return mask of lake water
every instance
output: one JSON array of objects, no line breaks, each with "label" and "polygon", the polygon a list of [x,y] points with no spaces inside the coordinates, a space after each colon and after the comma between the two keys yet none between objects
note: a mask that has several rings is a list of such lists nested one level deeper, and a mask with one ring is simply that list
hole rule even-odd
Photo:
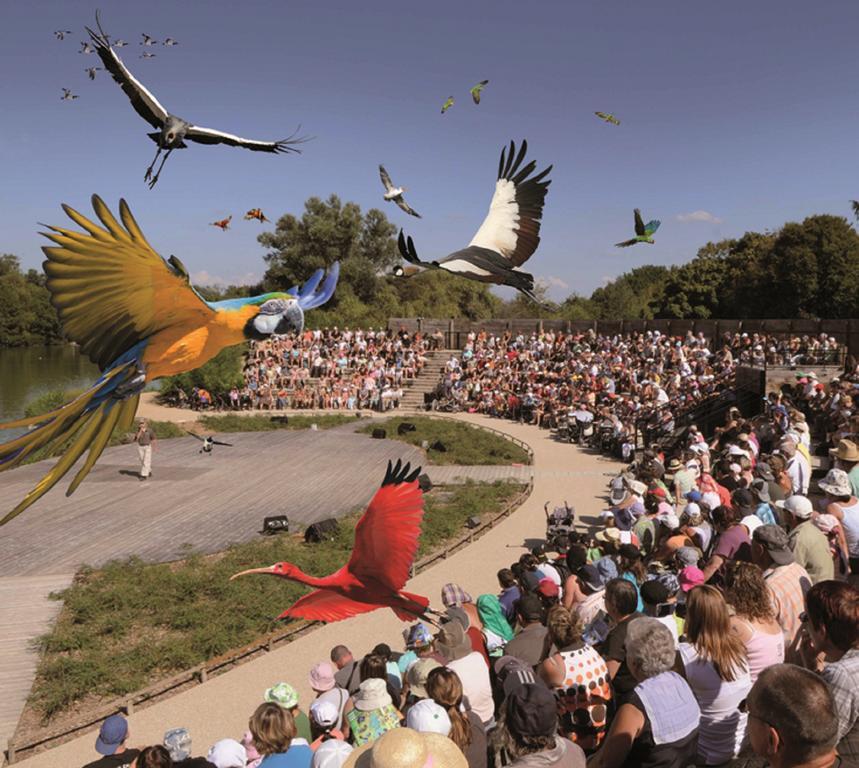
[{"label": "lake water", "polygon": [[[98,368],[73,345],[39,346],[7,348],[0,346],[0,423],[21,417],[27,404],[40,395],[53,389],[81,389],[93,383],[99,376]],[[13,431],[1,431],[0,441],[14,437]]]}]

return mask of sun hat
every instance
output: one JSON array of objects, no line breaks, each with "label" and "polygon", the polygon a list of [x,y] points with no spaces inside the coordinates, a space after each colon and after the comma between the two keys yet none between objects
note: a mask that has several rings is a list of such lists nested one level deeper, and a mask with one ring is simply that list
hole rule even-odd
[{"label": "sun hat", "polygon": [[679,580],[676,574],[670,571],[665,571],[659,574],[654,580],[662,584],[667,590],[670,596],[676,594],[680,589],[680,585]]},{"label": "sun hat", "polygon": [[629,486],[631,491],[635,494],[641,496],[647,492],[647,485],[641,481],[635,480],[630,482]]},{"label": "sun hat", "polygon": [[[463,658],[472,652],[472,647],[463,627],[458,621],[450,621],[442,625],[439,635],[437,636],[436,645],[438,652],[448,661],[453,661]],[[520,604],[523,598],[520,598]]]},{"label": "sun hat", "polygon": [[779,525],[767,524],[757,528],[752,535],[753,541],[765,549],[775,564],[779,565],[789,565],[795,561],[790,545],[788,534]]},{"label": "sun hat", "polygon": [[601,591],[604,587],[604,583],[601,575],[596,566],[588,564],[578,570],[576,574],[580,581],[593,592]]},{"label": "sun hat", "polygon": [[678,471],[682,469],[683,465],[677,457],[673,457],[669,462],[666,469],[669,473]]},{"label": "sun hat", "polygon": [[769,482],[773,482],[775,479],[771,468],[769,464],[765,462],[759,462],[755,468],[754,473],[757,477]]},{"label": "sun hat", "polygon": [[471,596],[458,585],[454,583],[448,583],[443,586],[441,596],[444,607],[460,606],[464,603],[469,603],[473,602]]},{"label": "sun hat", "polygon": [[191,737],[188,729],[182,727],[170,729],[164,733],[163,744],[170,754],[171,760],[178,762],[182,761],[189,757],[191,752]]},{"label": "sun hat", "polygon": [[412,649],[429,646],[433,640],[431,632],[425,624],[419,622],[406,631],[406,649]]},{"label": "sun hat", "polygon": [[819,488],[825,492],[834,496],[853,496],[852,487],[848,475],[845,471],[838,469],[830,469],[824,479],[818,482]]},{"label": "sun hat", "polygon": [[859,462],[859,447],[854,441],[843,439],[838,442],[837,448],[830,450],[830,454],[842,460],[850,462]]},{"label": "sun hat", "polygon": [[323,699],[317,699],[310,705],[310,719],[322,728],[329,728],[334,726],[338,721],[340,714],[338,706],[329,700]]},{"label": "sun hat", "polygon": [[432,732],[446,736],[450,733],[452,725],[447,711],[432,699],[425,698],[413,704],[409,709],[406,720],[406,726],[420,732]]},{"label": "sun hat", "polygon": [[610,526],[598,532],[595,536],[597,540],[605,543],[612,542],[618,542],[620,539],[620,530],[614,526]]},{"label": "sun hat", "polygon": [[95,744],[95,748],[98,753],[105,756],[113,755],[126,738],[128,733],[128,724],[126,719],[121,715],[118,714],[109,716],[102,724]]},{"label": "sun hat", "polygon": [[453,621],[460,623],[466,632],[470,625],[470,620],[468,614],[460,607],[453,606],[446,609],[444,613],[444,617],[441,619],[442,623]]},{"label": "sun hat", "polygon": [[318,663],[313,666],[309,674],[309,683],[312,690],[320,692],[327,692],[336,686],[334,669],[331,664],[323,661]]},{"label": "sun hat", "polygon": [[546,686],[532,684],[523,686],[509,694],[505,705],[506,725],[513,735],[534,738],[544,736],[550,736],[556,733],[558,726],[558,718],[557,701],[553,693]]},{"label": "sun hat", "polygon": [[703,585],[705,582],[703,571],[696,566],[686,566],[679,572],[678,577],[681,590],[685,593],[687,593],[697,586]]},{"label": "sun hat", "polygon": [[464,754],[452,740],[437,733],[430,732],[420,733],[408,727],[401,727],[390,730],[374,741],[365,744],[355,749],[346,760],[341,768],[424,768],[430,766],[434,768],[469,768]]},{"label": "sun hat", "polygon": [[410,665],[406,673],[406,682],[408,683],[410,691],[421,698],[426,698],[428,695],[425,687],[427,679],[431,671],[441,666],[438,661],[432,658],[423,658],[416,661]]},{"label": "sun hat", "polygon": [[368,678],[360,683],[359,689],[353,698],[355,708],[361,711],[369,711],[380,709],[393,703],[386,686],[386,681],[379,678]]},{"label": "sun hat", "polygon": [[813,524],[823,533],[827,534],[833,531],[840,523],[838,519],[834,515],[828,514],[818,515],[813,521]]},{"label": "sun hat", "polygon": [[801,495],[795,494],[782,501],[775,501],[776,506],[785,510],[798,519],[810,519],[813,513],[813,506],[810,500],[806,497]]},{"label": "sun hat", "polygon": [[746,528],[750,536],[754,533],[755,530],[763,524],[762,520],[754,514],[744,516],[740,521],[740,524]]},{"label": "sun hat", "polygon": [[605,585],[611,580],[618,577],[619,574],[616,561],[611,556],[604,556],[596,561],[594,565],[600,575],[602,581]]},{"label": "sun hat", "polygon": [[684,546],[677,549],[675,553],[675,558],[685,566],[695,566],[698,564],[701,554],[697,548],[689,546]]},{"label": "sun hat", "polygon": [[313,754],[311,762],[311,768],[342,768],[354,748],[350,743],[339,739],[330,739],[321,743]]},{"label": "sun hat", "polygon": [[248,759],[247,752],[240,742],[234,739],[227,738],[216,741],[209,750],[207,756],[207,760],[217,768],[245,768]]},{"label": "sun hat", "polygon": [[298,705],[298,694],[295,688],[288,683],[282,682],[266,690],[264,696],[264,701],[274,703],[286,709],[291,709]]}]

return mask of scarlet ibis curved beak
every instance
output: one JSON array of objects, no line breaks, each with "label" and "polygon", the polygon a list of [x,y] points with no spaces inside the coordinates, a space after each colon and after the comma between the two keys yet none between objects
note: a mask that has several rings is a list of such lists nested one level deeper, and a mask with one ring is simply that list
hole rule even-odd
[{"label": "scarlet ibis curved beak", "polygon": [[275,566],[270,566],[268,567],[256,568],[243,571],[235,574],[230,577],[230,581],[243,576],[251,574],[264,574],[275,575]]}]

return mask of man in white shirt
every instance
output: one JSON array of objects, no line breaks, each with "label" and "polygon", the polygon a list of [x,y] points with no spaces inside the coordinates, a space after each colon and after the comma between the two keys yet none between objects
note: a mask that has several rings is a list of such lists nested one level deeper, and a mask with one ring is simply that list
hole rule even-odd
[{"label": "man in white shirt", "polygon": [[797,450],[797,443],[793,440],[789,438],[784,438],[780,444],[780,451],[784,456],[787,462],[786,471],[792,482],[792,494],[807,495],[811,476],[811,468],[809,463],[802,453]]}]

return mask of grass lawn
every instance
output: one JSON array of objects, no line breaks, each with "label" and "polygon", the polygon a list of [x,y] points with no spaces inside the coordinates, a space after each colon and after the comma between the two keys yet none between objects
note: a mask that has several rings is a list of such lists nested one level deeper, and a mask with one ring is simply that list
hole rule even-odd
[{"label": "grass lawn", "polygon": [[[425,452],[432,463],[438,465],[497,465],[517,463],[531,464],[530,456],[523,448],[496,434],[465,423],[451,420],[417,416],[392,418],[384,421],[375,421],[358,431],[368,434],[380,426],[387,431],[387,438],[402,441],[418,447],[426,440],[430,446],[438,439],[446,446],[447,452],[442,452],[430,448]],[[398,428],[404,421],[415,425],[415,431],[398,434]]]},{"label": "grass lawn", "polygon": [[[341,520],[340,532],[334,541],[307,545],[301,536],[286,534],[233,546],[217,556],[193,556],[179,563],[147,565],[136,559],[110,563],[100,570],[82,569],[69,589],[57,596],[65,602],[55,626],[39,643],[43,654],[28,705],[47,723],[82,702],[93,703],[133,692],[157,680],[247,644],[279,626],[276,617],[307,589],[302,586],[279,578],[250,576],[230,583],[230,574],[283,560],[293,562],[309,573],[322,576],[334,571],[348,560],[359,511]],[[521,491],[521,485],[496,483],[458,486],[428,495],[418,558],[464,533],[464,522],[470,515],[493,514]],[[428,597],[437,603],[438,595]]]},{"label": "grass lawn", "polygon": [[288,415],[286,423],[279,421],[272,421],[270,416],[262,415],[242,415],[234,413],[223,415],[200,415],[199,420],[206,428],[215,432],[227,433],[238,432],[269,431],[279,429],[297,430],[309,428],[314,422],[322,430],[356,422],[359,416],[336,413],[320,415]]}]

